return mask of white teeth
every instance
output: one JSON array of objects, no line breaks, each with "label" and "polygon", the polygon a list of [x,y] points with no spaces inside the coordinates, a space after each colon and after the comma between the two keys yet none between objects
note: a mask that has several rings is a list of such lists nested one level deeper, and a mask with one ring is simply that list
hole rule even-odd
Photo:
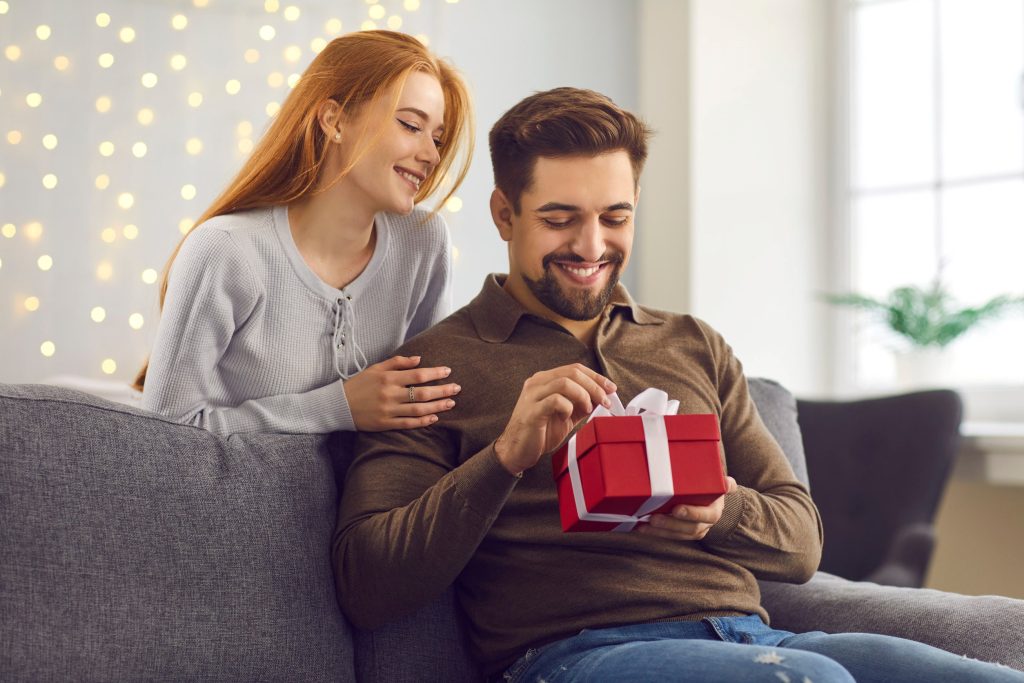
[{"label": "white teeth", "polygon": [[397,170],[398,174],[412,182],[416,187],[418,189],[421,183],[421,179],[411,174],[401,170]]},{"label": "white teeth", "polygon": [[565,265],[561,266],[568,271],[580,277],[589,277],[599,270],[600,266],[596,266],[587,268],[577,268]]}]

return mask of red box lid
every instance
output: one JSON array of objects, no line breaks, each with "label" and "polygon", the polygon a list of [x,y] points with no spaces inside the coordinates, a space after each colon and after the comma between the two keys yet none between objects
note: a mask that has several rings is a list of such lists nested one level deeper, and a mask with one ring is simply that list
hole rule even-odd
[{"label": "red box lid", "polygon": [[[576,433],[577,460],[586,456],[596,443],[644,442],[643,419],[639,416],[604,416],[592,419]],[[714,414],[696,414],[694,415],[672,415],[664,416],[668,441],[720,441],[718,417]],[[555,478],[559,478],[567,470],[567,444],[559,448],[552,457],[552,465]]]}]

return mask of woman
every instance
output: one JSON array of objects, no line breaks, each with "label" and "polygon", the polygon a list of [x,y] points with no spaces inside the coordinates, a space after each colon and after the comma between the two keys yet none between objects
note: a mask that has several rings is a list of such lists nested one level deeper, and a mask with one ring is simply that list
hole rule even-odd
[{"label": "woman", "polygon": [[413,207],[436,191],[451,169],[451,186],[439,207],[464,179],[472,149],[473,127],[467,91],[459,76],[411,36],[387,31],[367,31],[336,38],[313,60],[239,174],[180,243],[166,269],[161,288],[161,318],[152,355],[136,381],[144,407],[220,434],[253,431],[300,433],[418,428],[429,425],[454,405],[457,384],[416,386],[448,377],[448,368],[417,368],[420,358],[388,357],[402,342],[446,316],[450,305],[450,244],[442,217]]}]

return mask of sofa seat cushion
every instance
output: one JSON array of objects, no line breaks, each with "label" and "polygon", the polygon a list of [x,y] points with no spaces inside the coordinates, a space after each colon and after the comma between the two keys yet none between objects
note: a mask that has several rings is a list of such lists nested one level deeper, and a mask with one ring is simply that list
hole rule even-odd
[{"label": "sofa seat cushion", "polygon": [[0,384],[0,642],[0,666],[6,680],[327,680],[354,680],[351,633],[336,603],[329,549],[335,521],[337,492],[331,456],[340,439],[331,437],[263,435],[223,437],[71,390],[45,386]]}]

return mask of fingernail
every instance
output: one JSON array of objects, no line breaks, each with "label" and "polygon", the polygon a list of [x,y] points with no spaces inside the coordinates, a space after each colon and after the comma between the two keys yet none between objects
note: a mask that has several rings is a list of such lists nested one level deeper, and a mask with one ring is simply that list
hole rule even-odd
[{"label": "fingernail", "polygon": [[451,372],[451,368],[445,367],[443,370],[445,376],[448,376]]},{"label": "fingernail", "polygon": [[446,407],[450,408],[454,407],[455,403],[454,401],[449,399],[449,400],[446,401]]},{"label": "fingernail", "polygon": [[684,519],[688,516],[688,510],[684,507],[676,510],[675,514],[677,518]]},{"label": "fingernail", "polygon": [[460,392],[461,390],[461,386],[459,385],[454,385],[453,392],[456,394]]},{"label": "fingernail", "polygon": [[611,400],[606,397],[601,401],[601,405],[605,407],[606,408],[610,408],[611,406]]},{"label": "fingernail", "polygon": [[421,356],[413,356],[412,355],[411,360],[418,362],[421,360]]},{"label": "fingernail", "polygon": [[429,419],[429,420],[431,423],[435,423],[438,419],[439,418],[435,415],[431,415]]},{"label": "fingernail", "polygon": [[611,381],[607,381],[605,385],[606,390],[610,393],[614,393],[617,389],[616,385],[612,382]]}]

